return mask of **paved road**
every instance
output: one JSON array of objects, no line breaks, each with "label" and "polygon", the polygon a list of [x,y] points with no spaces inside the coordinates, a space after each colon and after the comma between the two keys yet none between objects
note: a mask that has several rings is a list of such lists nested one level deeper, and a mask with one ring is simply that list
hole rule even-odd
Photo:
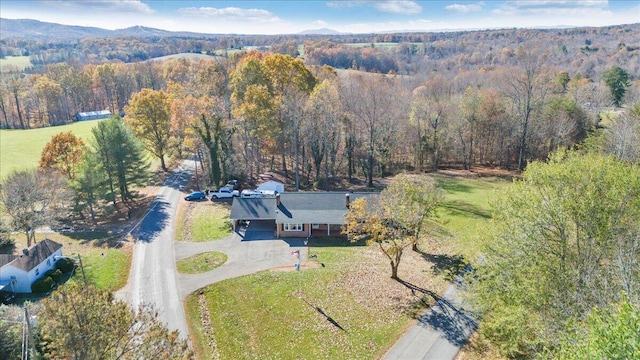
[{"label": "paved road", "polygon": [[464,304],[457,294],[458,283],[451,284],[436,304],[417,320],[416,324],[403,336],[385,356],[383,360],[453,360],[468,338],[477,329],[477,322],[469,313],[464,311]]},{"label": "paved road", "polygon": [[184,195],[180,190],[184,187],[190,178],[194,169],[194,161],[186,161],[173,172],[165,182],[151,205],[147,214],[134,229],[132,233],[136,240],[131,270],[127,285],[116,293],[116,297],[126,300],[135,308],[142,304],[152,304],[158,312],[160,320],[165,323],[170,330],[178,330],[182,336],[186,338],[187,330],[186,321],[178,289],[174,251],[174,242],[173,237],[175,217],[178,203]]},{"label": "paved road", "polygon": [[[188,338],[188,330],[183,307],[183,300],[187,295],[200,288],[215,282],[276,267],[293,266],[297,260],[291,256],[291,250],[300,249],[303,261],[306,256],[306,250],[302,239],[295,240],[259,240],[243,241],[239,234],[234,233],[222,240],[198,243],[175,242],[173,236],[177,206],[185,195],[180,191],[188,181],[194,169],[194,161],[185,161],[177,170],[173,172],[159,191],[146,216],[136,227],[132,233],[136,239],[131,271],[127,285],[116,293],[116,297],[126,300],[135,308],[142,304],[152,304],[158,312],[159,319],[171,330],[178,330],[182,337]],[[223,252],[228,256],[227,262],[220,267],[205,273],[189,275],[176,273],[176,261],[199,253],[213,250]]]}]

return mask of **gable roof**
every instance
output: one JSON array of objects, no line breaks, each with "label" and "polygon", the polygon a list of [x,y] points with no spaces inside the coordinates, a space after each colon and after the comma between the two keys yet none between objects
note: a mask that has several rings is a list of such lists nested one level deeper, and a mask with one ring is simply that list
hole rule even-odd
[{"label": "gable roof", "polygon": [[0,254],[0,267],[1,267],[9,263],[19,256],[11,254],[10,254]]},{"label": "gable roof", "polygon": [[335,192],[286,192],[280,194],[280,203],[276,217],[276,223],[310,223],[333,224],[344,224],[344,217],[348,211],[346,204],[346,196],[348,193],[350,202],[363,197],[378,196],[378,193],[366,192],[357,193]]},{"label": "gable roof", "polygon": [[276,198],[240,198],[236,197],[233,200],[230,216],[231,219],[242,220],[274,220],[276,217]]},{"label": "gable roof", "polygon": [[14,260],[7,264],[22,270],[28,272],[46,260],[50,256],[63,246],[62,245],[50,239],[44,239],[28,249],[28,253],[17,256]]}]

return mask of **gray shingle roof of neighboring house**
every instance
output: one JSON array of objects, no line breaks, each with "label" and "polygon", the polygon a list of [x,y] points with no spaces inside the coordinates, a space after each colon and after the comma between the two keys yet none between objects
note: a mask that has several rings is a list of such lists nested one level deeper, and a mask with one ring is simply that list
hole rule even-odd
[{"label": "gray shingle roof of neighboring house", "polygon": [[[280,194],[280,204],[276,218],[276,223],[309,223],[332,224],[344,224],[344,217],[348,210],[346,203],[346,192],[286,192]],[[350,202],[363,197],[378,196],[378,193],[369,193],[348,193]]]},{"label": "gray shingle roof of neighboring house", "polygon": [[232,205],[230,217],[231,219],[242,220],[274,220],[276,217],[276,198],[234,198]]},{"label": "gray shingle roof of neighboring house", "polygon": [[28,249],[28,255],[24,254],[18,256],[8,264],[25,271],[28,272],[43,262],[56,251],[62,247],[62,245],[50,239],[44,239]]}]

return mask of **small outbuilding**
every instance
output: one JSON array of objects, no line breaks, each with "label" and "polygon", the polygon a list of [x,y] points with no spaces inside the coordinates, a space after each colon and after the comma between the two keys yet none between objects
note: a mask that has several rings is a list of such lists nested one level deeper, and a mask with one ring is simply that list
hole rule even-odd
[{"label": "small outbuilding", "polygon": [[76,121],[83,121],[92,120],[103,119],[108,118],[112,116],[112,113],[108,110],[101,110],[97,111],[83,112],[78,112],[75,117]]},{"label": "small outbuilding", "polygon": [[285,190],[285,185],[282,183],[272,180],[270,180],[265,182],[258,185],[257,190],[265,190],[272,191],[278,193],[283,193]]}]

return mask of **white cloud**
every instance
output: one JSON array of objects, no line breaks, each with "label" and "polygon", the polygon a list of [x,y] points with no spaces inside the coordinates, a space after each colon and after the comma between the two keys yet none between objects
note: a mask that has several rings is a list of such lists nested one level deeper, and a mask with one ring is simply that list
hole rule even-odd
[{"label": "white cloud", "polygon": [[527,1],[517,0],[509,0],[500,7],[494,10],[494,13],[500,15],[518,15],[539,14],[562,15],[568,15],[577,14],[596,16],[608,8],[608,0],[531,0]]},{"label": "white cloud", "polygon": [[382,1],[378,0],[348,0],[346,1],[329,1],[325,4],[331,8],[351,8],[356,7],[371,6],[381,12],[399,14],[416,14],[422,12],[422,7],[417,2],[410,0],[386,0]]},{"label": "white cloud", "polygon": [[481,11],[485,3],[481,2],[477,2],[479,3],[465,5],[461,4],[457,4],[457,3],[445,6],[445,9],[451,11],[464,13],[477,12]]},{"label": "white cloud", "polygon": [[178,12],[184,15],[190,16],[207,17],[217,18],[222,20],[235,21],[243,20],[261,22],[277,22],[281,21],[277,16],[269,11],[262,9],[246,9],[234,7],[219,8],[207,7],[189,7],[179,9]]},{"label": "white cloud", "polygon": [[39,3],[47,7],[54,7],[57,9],[67,9],[71,11],[89,12],[92,13],[96,11],[106,12],[129,13],[133,13],[150,14],[155,12],[150,6],[139,0],[99,0],[65,1],[40,1]]},{"label": "white cloud", "polygon": [[417,3],[413,1],[405,0],[400,0],[398,1],[392,1],[374,2],[374,7],[380,11],[389,13],[402,14],[416,14],[422,12],[422,7]]}]

